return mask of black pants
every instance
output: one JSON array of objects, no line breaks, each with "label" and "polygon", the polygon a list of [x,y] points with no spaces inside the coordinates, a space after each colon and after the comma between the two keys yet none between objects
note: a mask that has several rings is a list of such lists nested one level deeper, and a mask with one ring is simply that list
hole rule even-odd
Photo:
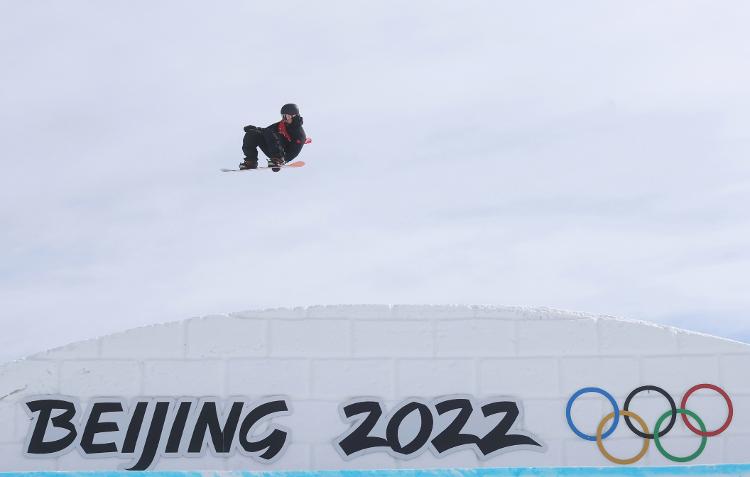
[{"label": "black pants", "polygon": [[258,161],[258,152],[257,148],[260,147],[263,151],[266,147],[263,131],[259,129],[247,129],[243,141],[242,150],[245,156],[245,162],[253,164],[257,167]]}]

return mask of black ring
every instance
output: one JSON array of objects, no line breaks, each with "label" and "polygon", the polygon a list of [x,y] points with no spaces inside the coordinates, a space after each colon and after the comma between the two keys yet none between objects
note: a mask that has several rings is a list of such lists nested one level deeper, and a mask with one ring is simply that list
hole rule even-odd
[{"label": "black ring", "polygon": [[[664,396],[669,402],[671,409],[671,417],[669,423],[658,435],[661,438],[668,433],[676,422],[677,410],[674,400],[664,389],[651,385],[646,385],[637,388],[630,393],[624,403],[624,410],[628,411],[631,400],[639,393],[643,391],[654,391]],[[625,421],[630,430],[640,437],[648,439],[654,439],[654,434],[647,434],[637,429],[632,423],[629,416],[624,416]]]}]

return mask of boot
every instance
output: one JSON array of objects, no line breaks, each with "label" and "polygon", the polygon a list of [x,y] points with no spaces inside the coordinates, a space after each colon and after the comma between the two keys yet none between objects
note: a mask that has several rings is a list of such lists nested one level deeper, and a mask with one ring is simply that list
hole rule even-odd
[{"label": "boot", "polygon": [[269,159],[269,167],[271,167],[273,172],[279,172],[281,168],[272,166],[279,166],[284,164],[286,162],[281,158],[273,158]]},{"label": "boot", "polygon": [[243,162],[239,164],[239,169],[243,170],[248,169],[254,169],[258,167],[258,160],[256,159],[254,160],[246,158]]}]

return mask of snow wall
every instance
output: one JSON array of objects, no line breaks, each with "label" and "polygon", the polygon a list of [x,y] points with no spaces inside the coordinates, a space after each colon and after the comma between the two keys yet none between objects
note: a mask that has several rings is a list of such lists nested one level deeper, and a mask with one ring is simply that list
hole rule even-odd
[{"label": "snow wall", "polygon": [[171,477],[209,470],[240,476],[256,470],[295,476],[330,475],[341,477],[389,476],[612,475],[750,475],[750,345],[648,323],[544,309],[465,306],[331,306],[254,311],[204,317],[135,329],[51,350],[0,367],[0,472],[47,471],[98,471],[97,475],[126,475],[133,470],[168,471]]}]

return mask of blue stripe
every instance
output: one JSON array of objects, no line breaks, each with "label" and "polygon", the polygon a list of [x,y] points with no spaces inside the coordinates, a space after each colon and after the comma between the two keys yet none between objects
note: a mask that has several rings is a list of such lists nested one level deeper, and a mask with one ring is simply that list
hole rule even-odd
[{"label": "blue stripe", "polygon": [[77,472],[64,471],[54,472],[0,472],[0,477],[568,477],[577,476],[638,477],[657,476],[661,477],[696,476],[706,477],[713,476],[750,477],[750,464],[722,464],[714,465],[647,467],[556,467],[445,469],[410,469],[364,470],[298,471],[160,471],[139,472],[117,471],[99,471]]}]

